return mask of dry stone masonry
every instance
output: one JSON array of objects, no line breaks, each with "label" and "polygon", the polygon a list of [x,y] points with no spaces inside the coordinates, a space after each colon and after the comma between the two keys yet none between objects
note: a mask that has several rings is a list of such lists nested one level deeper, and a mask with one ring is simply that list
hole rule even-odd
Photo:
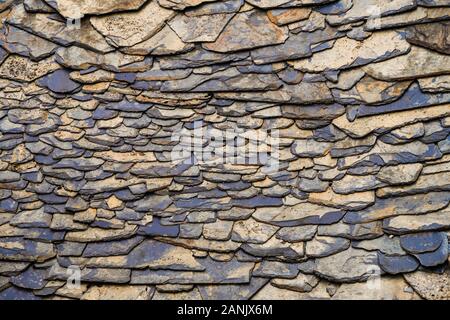
[{"label": "dry stone masonry", "polygon": [[[0,299],[444,299],[450,299],[449,239],[450,235],[450,0],[441,0],[49,0],[1,0],[0,13]],[[197,135],[207,130],[209,136]]]}]

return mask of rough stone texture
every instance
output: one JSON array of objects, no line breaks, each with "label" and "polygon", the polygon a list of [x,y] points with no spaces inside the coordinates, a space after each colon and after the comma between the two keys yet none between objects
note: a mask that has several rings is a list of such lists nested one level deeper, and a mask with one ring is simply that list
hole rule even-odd
[{"label": "rough stone texture", "polygon": [[[112,1],[21,0],[1,2],[0,66],[0,299],[166,300],[177,299],[449,299],[450,163],[450,55],[449,28],[450,8],[448,1],[382,0],[116,0]],[[80,267],[81,284],[76,289],[67,282],[72,266]]]}]

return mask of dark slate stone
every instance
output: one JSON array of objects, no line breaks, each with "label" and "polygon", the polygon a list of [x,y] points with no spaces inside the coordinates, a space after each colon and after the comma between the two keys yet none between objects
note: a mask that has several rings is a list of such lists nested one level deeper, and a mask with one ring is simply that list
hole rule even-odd
[{"label": "dark slate stone", "polygon": [[[419,24],[412,26],[407,29],[406,36],[407,41],[415,45],[424,47],[428,49],[435,50],[441,53],[446,54],[450,53],[450,24],[447,20],[442,22],[434,22],[426,24]],[[422,1],[426,5],[435,5],[435,1],[429,0]],[[438,3],[438,5],[448,5],[448,1],[446,4],[442,3]]]},{"label": "dark slate stone", "polygon": [[[24,239],[31,239],[37,241],[41,241],[50,243],[51,242],[58,242],[63,240],[65,235],[65,231],[54,231],[47,228],[28,228],[24,234]],[[66,213],[64,212],[66,211],[62,210],[57,213]]]},{"label": "dark slate stone", "polygon": [[181,69],[198,67],[212,65],[222,63],[238,61],[246,59],[249,55],[249,52],[229,53],[225,54],[217,53],[200,48],[196,48],[195,50],[190,51],[190,52],[175,56],[169,56],[159,59],[161,69]]},{"label": "dark slate stone", "polygon": [[1,200],[0,203],[0,209],[5,212],[12,212],[10,213],[16,212],[16,211],[18,207],[18,203],[14,200],[11,198],[7,198],[9,199]]},{"label": "dark slate stone", "polygon": [[189,159],[185,161],[174,165],[168,165],[164,164],[156,165],[153,164],[147,167],[133,168],[129,172],[135,175],[145,177],[164,177],[179,176],[192,167],[194,163],[192,160]]},{"label": "dark slate stone", "polygon": [[251,208],[266,207],[279,207],[283,205],[283,199],[281,198],[258,195],[258,196],[252,198],[246,199],[234,199],[232,202],[233,206],[253,209]]},{"label": "dark slate stone", "polygon": [[345,33],[340,32],[333,28],[326,28],[311,32],[303,32],[291,35],[283,44],[272,46],[263,47],[252,51],[251,54],[253,61],[258,64],[265,64],[289,60],[304,58],[313,55],[312,45],[341,37],[345,35]]},{"label": "dark slate stone", "polygon": [[2,171],[0,177],[0,183],[4,183],[15,182],[20,180],[20,174],[16,172],[10,171]]},{"label": "dark slate stone", "polygon": [[314,130],[314,134],[313,138],[318,141],[323,142],[335,142],[344,139],[346,136],[343,132],[333,125],[329,125],[324,127]]},{"label": "dark slate stone", "polygon": [[327,104],[320,104],[318,105],[308,105],[304,106],[294,105],[282,105],[281,110],[283,117],[294,119],[305,119],[322,120],[320,121],[328,120],[332,120],[340,116],[345,113],[345,106],[338,104],[325,105]]},{"label": "dark slate stone", "polygon": [[[127,208],[124,208],[126,209],[120,211],[116,211],[116,218],[120,220],[129,221],[138,221],[142,219],[146,214],[147,213],[142,212],[138,212],[138,211]],[[130,200],[134,199],[134,197],[131,199],[127,199]]]},{"label": "dark slate stone", "polygon": [[69,211],[74,212],[81,211],[85,210],[89,208],[89,203],[80,197],[75,197],[77,198],[69,198],[69,199],[66,204],[66,209]]},{"label": "dark slate stone", "polygon": [[102,220],[95,220],[95,221],[91,223],[91,227],[105,229],[123,229],[123,224],[118,224],[117,222],[105,219],[100,219]]},{"label": "dark slate stone", "polygon": [[77,256],[81,256],[86,246],[86,243],[68,242],[66,241],[57,245],[56,244],[57,253],[58,251],[58,256],[62,257],[67,256],[72,256],[76,257]]},{"label": "dark slate stone", "polygon": [[438,145],[439,148],[443,154],[449,154],[450,152],[450,135],[444,140],[439,142]]},{"label": "dark slate stone", "polygon": [[438,93],[434,94],[430,93],[425,93],[421,91],[419,85],[415,83],[405,92],[401,98],[391,103],[378,106],[365,105],[351,106],[347,107],[347,118],[351,121],[359,117],[369,116],[413,109],[423,107],[446,103],[450,102],[450,93]]},{"label": "dark slate stone", "polygon": [[100,106],[96,108],[96,109],[93,113],[92,118],[95,120],[106,120],[114,118],[118,115],[119,112],[115,110],[112,110],[105,107],[107,106]]},{"label": "dark slate stone", "polygon": [[[361,157],[361,160],[353,164],[349,167],[372,166],[378,166],[393,165],[413,163],[422,162],[429,160],[438,159],[442,157],[442,154],[438,147],[434,144],[431,144],[426,151],[414,154],[415,150],[411,149],[410,152],[400,152],[393,154],[394,153],[389,154],[389,157],[386,157],[386,153],[380,154],[372,154],[366,157]],[[346,169],[347,167],[345,164],[345,159],[338,159],[338,169]],[[384,160],[381,156],[384,156]]]},{"label": "dark slate stone", "polygon": [[182,272],[174,270],[153,270],[149,269],[139,270],[133,270],[131,284],[191,284],[189,283],[206,284],[216,283],[225,284],[249,284],[251,276],[251,271],[254,265],[253,263],[240,262],[235,259],[227,262],[222,262],[216,261],[208,257],[204,259],[197,259],[198,263],[202,265],[205,271],[201,272]]},{"label": "dark slate stone", "polygon": [[352,5],[352,1],[348,0],[338,0],[340,1],[333,2],[329,4],[326,4],[317,8],[317,11],[323,14],[328,15],[336,15],[344,13],[350,9]]},{"label": "dark slate stone", "polygon": [[288,260],[296,260],[302,257],[298,252],[291,248],[287,246],[271,247],[267,248],[263,247],[265,246],[253,244],[245,243],[241,245],[241,249],[247,253],[254,256],[261,257],[281,257]]},{"label": "dark slate stone", "polygon": [[56,93],[69,93],[77,90],[81,85],[71,80],[69,75],[70,73],[69,71],[60,69],[38,80],[37,83],[39,85],[47,88],[52,91]]},{"label": "dark slate stone", "polygon": [[249,183],[241,181],[237,181],[239,182],[227,183],[222,183],[218,185],[218,188],[222,190],[229,191],[239,191],[244,190],[251,187],[252,185]]},{"label": "dark slate stone", "polygon": [[136,246],[143,241],[143,237],[138,236],[133,238],[117,241],[97,243],[89,243],[83,253],[83,257],[106,257],[111,256],[126,255]]},{"label": "dark slate stone", "polygon": [[239,66],[237,67],[238,71],[245,74],[248,73],[257,73],[268,74],[273,72],[273,68],[272,65],[255,65],[251,64],[253,65],[243,66]]},{"label": "dark slate stone", "polygon": [[138,232],[139,235],[154,236],[174,237],[178,237],[180,227],[178,226],[180,225],[162,225],[159,218],[154,217],[154,218],[151,224],[144,226],[139,227]]},{"label": "dark slate stone", "polygon": [[53,193],[49,194],[38,195],[39,200],[40,200],[46,203],[47,204],[64,204],[66,203],[68,199],[67,197],[59,196]]},{"label": "dark slate stone", "polygon": [[414,257],[408,256],[392,256],[386,255],[380,252],[378,254],[378,261],[381,269],[387,273],[396,275],[397,274],[412,272],[416,270],[419,266],[418,261]]},{"label": "dark slate stone", "polygon": [[48,273],[46,269],[37,269],[30,267],[24,272],[16,276],[10,278],[11,283],[18,287],[26,289],[31,289],[36,290],[41,289],[45,286],[47,282],[45,279]]},{"label": "dark slate stone", "polygon": [[43,174],[39,171],[35,171],[33,172],[27,172],[22,174],[22,178],[27,181],[34,183],[40,183],[42,182],[44,178]]},{"label": "dark slate stone", "polygon": [[42,299],[34,295],[29,291],[24,290],[14,287],[10,287],[0,292],[0,300],[40,300]]},{"label": "dark slate stone", "polygon": [[302,73],[299,71],[292,68],[286,68],[278,73],[278,75],[282,81],[288,84],[297,84],[301,82],[303,78],[303,73]]},{"label": "dark slate stone", "polygon": [[146,104],[135,102],[131,102],[126,99],[123,100],[117,103],[112,103],[107,105],[106,108],[108,109],[121,111],[130,112],[144,112],[148,110],[152,105],[150,104]]},{"label": "dark slate stone", "polygon": [[301,272],[307,274],[313,274],[316,269],[316,260],[314,259],[310,259],[305,262],[302,262],[298,264],[298,267]]},{"label": "dark slate stone", "polygon": [[427,232],[425,233],[421,233],[404,235],[400,237],[400,243],[403,249],[411,253],[419,253],[432,252],[438,249],[441,245],[443,241],[443,234],[445,237],[445,234],[434,232]]},{"label": "dark slate stone", "polygon": [[433,267],[446,263],[449,255],[449,246],[446,234],[445,233],[441,233],[442,240],[443,240],[441,245],[436,251],[432,252],[423,253],[414,255],[420,262],[421,265],[427,267]]},{"label": "dark slate stone", "polygon": [[136,80],[136,73],[117,73],[119,74],[115,74],[115,80],[122,81],[129,83],[134,83]]},{"label": "dark slate stone", "polygon": [[188,209],[212,210],[227,210],[231,209],[232,205],[232,204],[228,202],[226,203],[222,203],[216,199],[199,199],[198,197],[194,197],[196,198],[175,200],[174,204],[177,208]]},{"label": "dark slate stone", "polygon": [[[439,129],[429,134],[427,134],[427,130],[425,130],[425,136],[420,139],[422,142],[427,144],[439,142],[440,141],[446,139],[450,132],[450,128],[444,128],[440,127]],[[441,150],[442,152],[442,148],[440,148]],[[446,151],[445,149],[443,152]],[[439,147],[441,146],[440,144]]]},{"label": "dark slate stone", "polygon": [[161,196],[150,194],[142,199],[134,202],[133,204],[133,208],[138,211],[144,212],[148,212],[163,211],[169,207],[172,203],[172,199],[168,196]]}]

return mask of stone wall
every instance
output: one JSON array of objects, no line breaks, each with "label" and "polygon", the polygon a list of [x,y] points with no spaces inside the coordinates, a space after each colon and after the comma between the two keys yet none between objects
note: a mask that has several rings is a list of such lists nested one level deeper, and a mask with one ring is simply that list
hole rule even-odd
[{"label": "stone wall", "polygon": [[0,299],[342,299],[346,298],[389,299],[449,299],[450,161],[450,2],[446,0],[112,0],[107,1],[51,0],[0,1],[2,27],[0,45]]}]

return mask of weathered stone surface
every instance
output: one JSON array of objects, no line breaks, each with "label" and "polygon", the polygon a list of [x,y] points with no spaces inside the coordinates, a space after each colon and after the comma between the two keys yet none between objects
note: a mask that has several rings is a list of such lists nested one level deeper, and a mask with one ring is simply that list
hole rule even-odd
[{"label": "weathered stone surface", "polygon": [[280,209],[264,208],[258,208],[253,215],[253,218],[259,221],[280,226],[294,226],[310,224],[331,224],[340,220],[344,214],[342,211],[329,207],[306,203],[301,203],[291,207],[285,206]]},{"label": "weathered stone surface", "polygon": [[407,11],[415,7],[415,1],[409,0],[399,0],[393,1],[389,3],[385,3],[379,0],[369,0],[364,2],[359,1],[355,1],[351,9],[342,14],[336,15],[332,15],[327,17],[327,21],[331,24],[335,24],[339,25],[358,21],[363,19],[372,18],[374,15],[385,16],[404,11]]},{"label": "weathered stone surface", "polygon": [[403,249],[401,245],[401,241],[399,237],[393,237],[383,236],[378,238],[370,240],[358,241],[352,243],[352,247],[362,249],[369,251],[373,251],[377,250],[384,254],[391,255],[406,255],[406,253]]},{"label": "weathered stone surface", "polygon": [[279,26],[284,25],[306,19],[310,16],[311,12],[310,8],[290,8],[288,9],[276,9],[268,11],[268,16],[271,21]]},{"label": "weathered stone surface", "polygon": [[49,213],[44,212],[43,208],[35,210],[27,211],[23,211],[14,216],[9,223],[13,226],[33,228],[31,227],[41,227],[45,228],[50,226],[52,218],[52,215],[48,214]]},{"label": "weathered stone surface", "polygon": [[34,60],[40,60],[49,56],[56,50],[57,46],[51,42],[29,33],[13,26],[10,26],[5,29],[4,34],[0,34],[0,41],[5,49],[11,53],[15,53],[29,57]]},{"label": "weathered stone surface", "polygon": [[314,140],[296,140],[292,146],[292,152],[297,155],[303,157],[319,157],[324,155],[328,152],[332,145],[330,143],[322,142],[318,142]]},{"label": "weathered stone surface", "polygon": [[179,10],[183,10],[189,7],[197,6],[203,3],[206,3],[211,2],[216,0],[158,0],[159,4],[162,6],[173,9]]},{"label": "weathered stone surface", "polygon": [[313,239],[313,238],[317,231],[317,227],[315,226],[306,225],[304,226],[292,227],[288,227],[282,228],[277,232],[276,236],[277,238],[287,242],[300,242]]},{"label": "weathered stone surface", "polygon": [[[72,46],[68,48],[59,48],[56,53],[56,59],[58,63],[66,67],[69,67],[73,69],[87,69],[91,67],[100,67],[104,69],[117,72],[136,71],[142,71],[142,69],[147,69],[152,63],[151,59],[144,60],[145,57],[124,55],[119,52],[112,52],[104,55],[95,53],[76,46]],[[143,61],[143,65],[141,67],[137,64],[135,68],[132,67],[134,63],[138,63]]]},{"label": "weathered stone surface", "polygon": [[[6,0],[0,4],[3,27],[0,42],[0,299],[152,299],[156,300],[247,299],[397,299],[446,298],[440,293],[429,293],[436,282],[447,288],[450,226],[450,94],[448,56],[449,2],[444,0],[149,0],[80,1],[66,0]],[[75,265],[81,269],[81,285],[74,288],[68,281]],[[409,284],[402,279],[410,275],[416,276]]]},{"label": "weathered stone surface", "polygon": [[92,286],[82,295],[81,299],[84,300],[150,300],[154,292],[153,288],[146,286],[132,285],[134,286],[123,286],[106,285],[102,286]]},{"label": "weathered stone surface", "polygon": [[54,59],[48,58],[39,62],[34,62],[26,58],[15,55],[10,55],[3,63],[0,67],[0,77],[12,79],[22,81],[33,81],[55,70],[59,69],[59,65],[52,60]]},{"label": "weathered stone surface", "polygon": [[450,295],[450,291],[449,280],[450,279],[448,270],[443,274],[424,272],[426,271],[420,271],[413,273],[405,274],[404,276],[405,280],[409,283],[420,296],[425,299],[436,300],[444,300],[449,299]]},{"label": "weathered stone surface", "polygon": [[[377,33],[362,42],[346,38],[338,39],[332,49],[327,50],[314,54],[312,58],[296,61],[292,63],[293,67],[302,71],[309,72],[319,72],[327,70],[332,70],[359,66],[368,64],[374,61],[380,61],[388,59],[407,53],[411,48],[401,35],[395,32],[388,31],[387,33]],[[351,55],[346,55],[349,51],[354,53]]]},{"label": "weathered stone surface", "polygon": [[159,6],[157,1],[151,1],[140,10],[135,12],[119,13],[102,17],[92,17],[90,21],[96,30],[106,37],[116,45],[121,47],[131,46],[148,39],[161,29],[164,23],[174,15],[174,12]]},{"label": "weathered stone surface", "polygon": [[446,22],[437,23],[433,23],[427,24],[417,25],[408,29],[407,38],[408,41],[413,44],[432,49],[445,54],[448,54],[450,47],[450,40],[449,36],[450,28],[450,24]]},{"label": "weathered stone surface", "polygon": [[274,261],[263,261],[260,265],[259,264],[253,272],[253,276],[264,277],[268,277],[291,278],[295,278],[299,272],[297,264],[291,264]]},{"label": "weathered stone surface", "polygon": [[386,183],[391,184],[409,184],[415,182],[419,176],[423,166],[420,164],[404,164],[406,165],[401,165],[389,167],[383,167],[377,175],[377,179]]},{"label": "weathered stone surface", "polygon": [[418,80],[419,85],[421,90],[425,92],[437,93],[440,92],[448,92],[450,89],[450,75],[442,75],[444,76],[439,76],[427,78],[423,78]]},{"label": "weathered stone surface", "polygon": [[13,8],[8,16],[8,22],[11,24],[50,41],[55,42],[61,45],[66,46],[74,44],[82,46],[95,51],[104,53],[112,51],[112,47],[108,44],[99,32],[94,29],[87,19],[82,19],[78,27],[67,26],[67,21],[65,20],[51,19],[51,15],[44,13],[40,13],[29,15],[25,10],[23,5],[19,4],[13,7]]},{"label": "weathered stone surface", "polygon": [[181,247],[173,246],[172,245],[151,240],[146,240],[133,249],[126,255],[113,256],[109,255],[102,257],[94,257],[87,260],[83,263],[88,267],[119,268],[127,268],[140,269],[149,268],[153,270],[165,269],[172,270],[201,271],[205,268],[197,261],[189,250]]},{"label": "weathered stone surface", "polygon": [[231,284],[248,283],[250,280],[250,273],[254,266],[254,263],[240,263],[233,259],[231,262],[219,262],[209,259],[200,260],[201,265],[205,267],[205,272],[181,272],[169,270],[136,270],[132,272],[131,284],[184,284],[188,283],[209,284],[213,284],[217,283],[222,284]]},{"label": "weathered stone surface", "polygon": [[329,256],[345,250],[350,247],[350,241],[346,239],[342,238],[327,237],[321,236],[316,236],[313,240],[306,243],[306,255],[309,257],[315,257],[317,258]]},{"label": "weathered stone surface", "polygon": [[[364,28],[366,30],[372,31],[389,28],[406,26],[429,22],[438,21],[448,18],[450,14],[448,8],[418,7],[415,10],[407,11],[399,14],[377,18],[372,19],[368,20]],[[444,5],[443,2],[437,5]],[[424,5],[429,6],[430,2]]]},{"label": "weathered stone surface", "polygon": [[162,30],[158,32],[153,36],[148,39],[133,46],[122,49],[123,52],[130,54],[146,55],[150,54],[155,55],[167,55],[181,53],[188,51],[194,48],[192,44],[184,43],[179,37],[169,26],[164,26]]},{"label": "weathered stone surface", "polygon": [[383,228],[387,231],[396,234],[410,233],[418,231],[431,231],[443,229],[446,229],[450,227],[450,211],[447,209],[439,210],[439,211],[417,216],[413,219],[408,216],[399,216],[387,219],[383,221]]},{"label": "weathered stone surface", "polygon": [[193,16],[178,15],[168,23],[169,25],[185,43],[194,42],[214,42],[227,24],[229,20],[233,17],[233,14],[215,14],[211,15]]},{"label": "weathered stone surface", "polygon": [[67,18],[73,19],[77,19],[81,18],[85,15],[100,15],[118,11],[135,10],[142,6],[147,0],[116,0],[108,2],[77,1],[71,0],[43,0],[52,7],[56,9],[60,14]]},{"label": "weathered stone surface", "polygon": [[424,121],[445,116],[449,114],[448,110],[448,105],[440,105],[424,108],[395,112],[368,117],[350,122],[345,115],[338,118],[333,121],[333,124],[353,137],[358,138],[366,136],[374,131],[383,132],[400,127],[404,125],[416,123],[420,121]]},{"label": "weathered stone surface", "polygon": [[447,171],[443,173],[439,174],[424,175],[419,177],[414,185],[401,187],[389,187],[383,188],[377,191],[377,195],[381,197],[385,197],[395,195],[403,195],[412,194],[423,193],[431,191],[444,191],[449,189],[450,187],[447,182],[450,175]]},{"label": "weathered stone surface", "polygon": [[295,260],[300,258],[304,256],[304,248],[303,243],[296,243],[292,244],[286,243],[274,237],[263,244],[258,244],[246,243],[241,246],[241,249],[250,254],[254,256],[261,257],[277,257],[288,260]]},{"label": "weathered stone surface", "polygon": [[252,218],[244,221],[238,221],[234,223],[232,234],[232,240],[234,241],[248,243],[264,243],[267,241],[277,232],[278,228],[274,226],[267,224],[261,223]]},{"label": "weathered stone surface", "polygon": [[107,229],[93,228],[88,229],[84,231],[72,231],[67,233],[64,239],[68,241],[83,242],[91,242],[102,241],[115,240],[129,237],[135,234],[137,228],[136,226],[126,225],[124,229],[120,230]]},{"label": "weathered stone surface", "polygon": [[308,200],[310,202],[317,204],[344,209],[345,210],[358,210],[363,209],[375,203],[375,196],[374,192],[367,191],[365,192],[357,192],[345,195],[336,193],[331,189],[327,189],[327,191],[319,193],[310,193]]},{"label": "weathered stone surface", "polygon": [[271,281],[271,285],[278,288],[290,290],[300,292],[310,292],[316,287],[319,282],[319,278],[313,275],[309,275],[301,273],[299,273],[297,277],[293,279],[283,279],[277,278]]},{"label": "weathered stone surface", "polygon": [[256,64],[264,64],[268,63],[302,58],[311,56],[315,51],[315,45],[321,42],[332,40],[343,36],[344,35],[333,28],[327,28],[323,29],[320,29],[313,32],[301,32],[297,34],[293,34],[283,43],[278,45],[263,47],[258,49],[252,50],[251,57]]},{"label": "weathered stone surface", "polygon": [[264,300],[271,300],[275,297],[279,297],[279,299],[284,300],[321,300],[330,299],[330,294],[326,291],[329,284],[322,280],[312,291],[308,292],[301,292],[284,289],[279,288],[269,283],[260,290],[252,299],[257,301]]},{"label": "weathered stone surface", "polygon": [[386,81],[413,79],[417,77],[426,77],[443,74],[447,74],[450,67],[450,56],[441,54],[419,47],[412,47],[410,53],[389,60],[373,64],[363,67],[363,69],[366,73],[375,78]]},{"label": "weathered stone surface", "polygon": [[372,206],[361,211],[352,212],[348,212],[344,218],[345,223],[355,223],[368,222],[401,215],[413,215],[413,216],[427,213],[439,210],[445,208],[448,204],[450,200],[450,196],[445,192],[431,192],[427,194],[384,199],[380,199]]},{"label": "weathered stone surface", "polygon": [[218,220],[217,222],[204,225],[203,232],[203,234],[206,239],[215,240],[229,240],[231,236],[231,234],[233,227],[233,222],[229,221],[222,221]]},{"label": "weathered stone surface", "polygon": [[[229,52],[260,47],[268,45],[272,45],[282,43],[287,39],[287,31],[285,28],[281,28],[273,24],[265,14],[259,11],[250,11],[236,14],[224,29],[215,42],[202,45],[205,49],[217,52]],[[252,37],[247,37],[248,34],[252,34]]]},{"label": "weathered stone surface", "polygon": [[0,238],[0,259],[4,260],[15,261],[30,261],[43,262],[54,257],[56,253],[55,252],[53,244],[29,240],[25,240],[21,237],[22,238],[11,237],[6,238]]},{"label": "weathered stone surface", "polygon": [[339,282],[350,282],[366,280],[372,275],[374,270],[377,270],[378,266],[378,258],[376,253],[368,252],[361,250],[351,248],[347,250],[328,257],[322,258],[316,260],[316,271],[320,276]]},{"label": "weathered stone surface", "polygon": [[[141,226],[138,231],[139,234],[150,236],[158,236],[173,237],[177,237],[179,233],[179,229],[180,229],[179,225],[162,225],[159,219],[154,219],[150,224],[145,226]],[[141,211],[147,211],[147,209],[143,210]],[[163,206],[165,206],[164,202],[163,201]],[[152,199],[151,197],[148,199]]]},{"label": "weathered stone surface", "polygon": [[366,283],[344,284],[340,286],[332,298],[334,300],[421,300],[417,293],[411,290],[407,290],[409,285],[401,278],[393,277],[382,277],[379,281],[379,287],[377,284],[376,288],[371,288],[369,291]]},{"label": "weathered stone surface", "polygon": [[372,175],[362,176],[345,175],[343,179],[333,182],[332,187],[333,191],[339,194],[347,195],[352,194],[356,192],[362,192],[375,189],[386,185],[385,183],[377,179],[377,177]]}]

